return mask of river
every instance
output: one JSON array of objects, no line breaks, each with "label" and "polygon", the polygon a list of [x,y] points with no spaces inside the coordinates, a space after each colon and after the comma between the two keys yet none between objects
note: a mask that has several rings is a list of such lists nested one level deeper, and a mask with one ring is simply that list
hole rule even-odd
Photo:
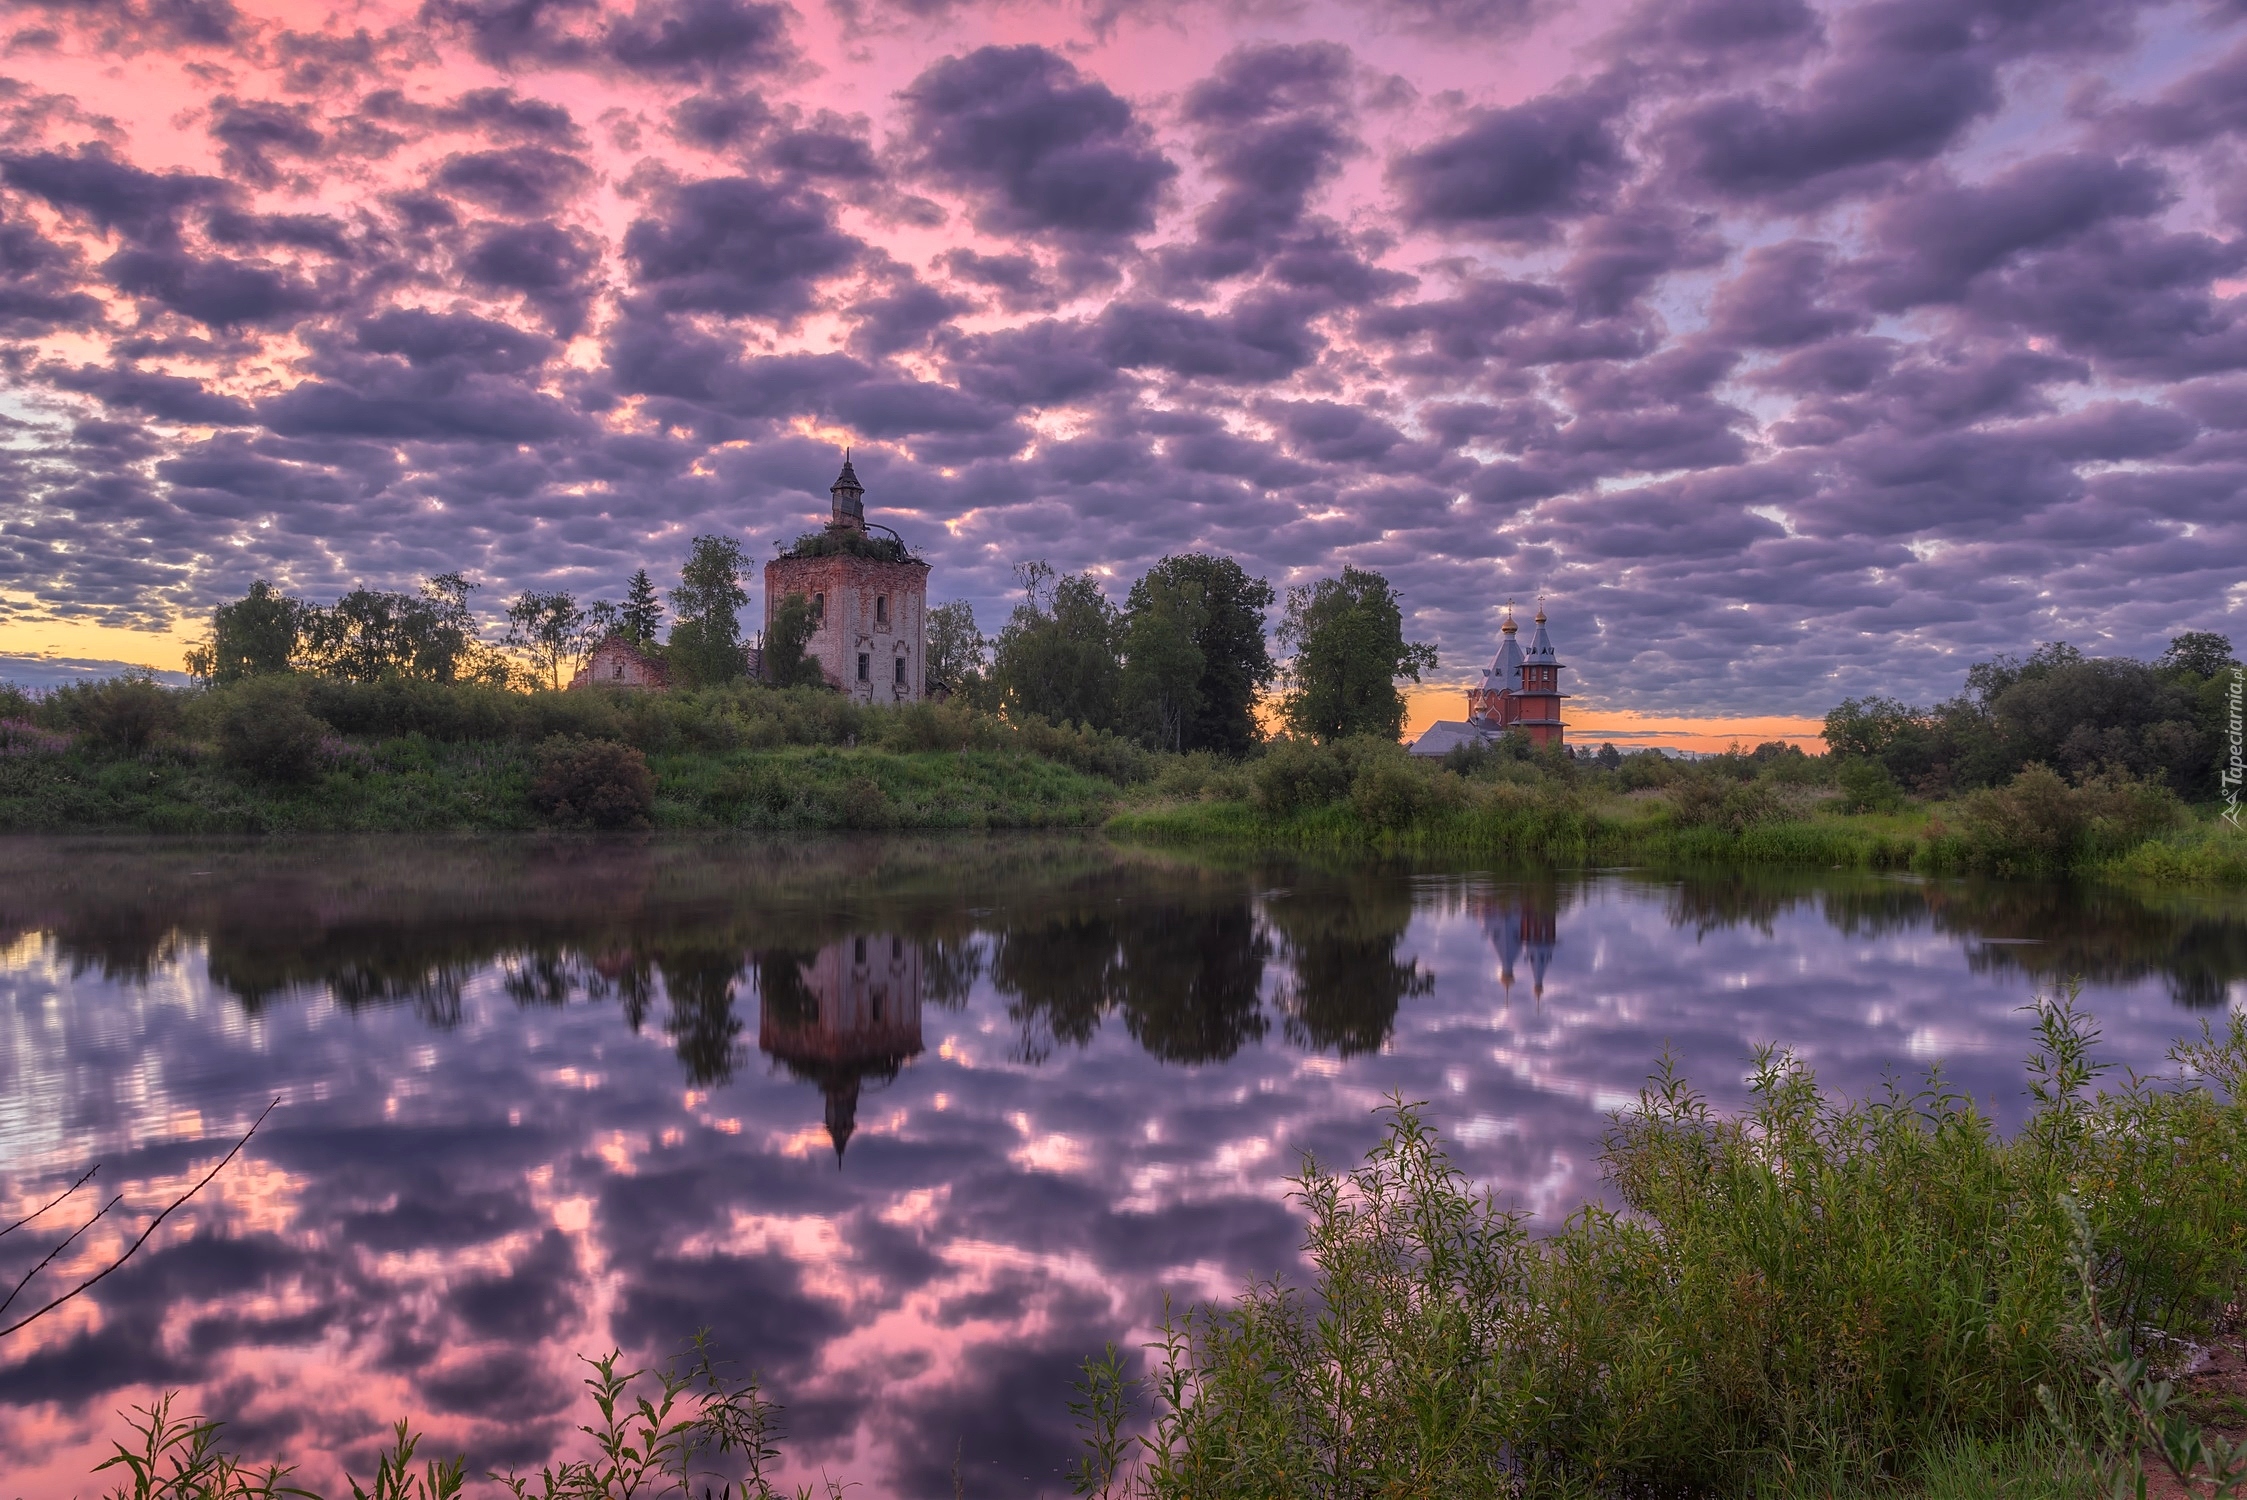
[{"label": "river", "polygon": [[[1346,1165],[1378,1139],[1385,1098],[1421,1099],[1463,1169],[1550,1225],[1601,1192],[1600,1136],[1666,1048],[1719,1104],[1738,1104],[1755,1044],[1790,1047],[1841,1092],[1922,1083],[1930,1066],[2008,1125],[2019,1123],[2031,998],[2076,975],[2115,1065],[2157,1068],[2172,1042],[2247,1000],[2247,902],[2222,898],[1827,874],[1708,875],[1187,860],[1070,838],[833,841],[9,841],[0,869],[0,1224],[31,1210],[93,1163],[124,1205],[27,1290],[68,1287],[221,1155],[270,1099],[281,1101],[245,1151],[115,1276],[0,1344],[0,1494],[30,1500],[90,1493],[123,1409],[175,1388],[252,1459],[286,1453],[332,1495],[401,1414],[479,1472],[580,1452],[579,1357],[614,1347],[658,1361],[700,1327],[783,1403],[791,1479],[849,1479],[854,1500],[944,1495],[1065,1495],[1068,1381],[1086,1354],[1144,1343],[1163,1310],[1295,1265],[1300,1229],[1284,1194],[1303,1152]],[[8,1285],[93,1208],[91,1189],[0,1244]]]}]

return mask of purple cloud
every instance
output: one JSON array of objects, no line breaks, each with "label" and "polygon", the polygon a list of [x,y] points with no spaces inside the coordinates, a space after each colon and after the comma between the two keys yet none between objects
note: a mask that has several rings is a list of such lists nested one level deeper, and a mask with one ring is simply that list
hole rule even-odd
[{"label": "purple cloud", "polygon": [[[2247,186],[2238,149],[2247,13],[2005,0],[1677,0],[1603,20],[1579,8],[1446,0],[1271,27],[1239,16],[1108,6],[1047,14],[1035,39],[993,45],[983,13],[949,4],[795,8],[752,0],[432,0],[380,22],[286,27],[214,4],[45,5],[0,90],[0,351],[18,398],[0,454],[0,580],[47,611],[157,626],[269,576],[312,595],[466,566],[497,596],[536,584],[613,598],[632,566],[666,574],[696,532],[784,537],[820,513],[835,441],[855,442],[870,496],[935,562],[934,590],[1002,619],[1018,559],[1129,578],[1166,552],[1222,547],[1282,585],[1353,563],[1385,569],[1447,664],[1485,658],[1503,598],[1542,589],[1586,699],[1647,709],[1817,712],[1846,692],[1949,693],[1972,655],[2059,637],[2145,654],[2187,627],[2233,633],[2247,524],[2232,513],[2247,464]],[[115,53],[165,86],[136,90],[83,63]]]}]

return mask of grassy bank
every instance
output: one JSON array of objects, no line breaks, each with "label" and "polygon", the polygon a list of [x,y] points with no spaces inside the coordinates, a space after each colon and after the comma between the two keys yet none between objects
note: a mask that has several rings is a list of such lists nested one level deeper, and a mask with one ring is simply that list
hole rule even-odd
[{"label": "grassy bank", "polygon": [[[1085,1444],[1076,1489],[1115,1500],[1273,1500],[1277,1497],[1739,1496],[2090,1496],[2145,1459],[2151,1427],[2240,1426],[2239,1394],[2191,1389],[2173,1399],[2138,1361],[2145,1351],[2174,1362],[2191,1341],[2237,1335],[2247,1256],[2247,1016],[2176,1050],[2174,1073],[2101,1091],[2093,1030],[2070,996],[2040,1006],[2028,1081],[2036,1109],[2010,1139],[1939,1079],[1869,1100],[1836,1099],[1785,1053],[1758,1055],[1746,1111],[1717,1112],[1665,1063],[1613,1123],[1601,1157],[1618,1210],[1589,1204],[1545,1237],[1458,1174],[1424,1116],[1397,1102],[1384,1141],[1348,1173],[1307,1164],[1293,1194],[1306,1226],[1307,1284],[1282,1276],[1168,1318],[1144,1358],[1111,1350],[1086,1362],[1073,1409]],[[770,1496],[786,1415],[757,1385],[723,1383],[704,1365],[646,1383],[656,1403],[635,1416],[621,1371],[605,1360],[592,1377],[599,1457],[532,1482],[545,1495],[676,1494],[737,1482],[745,1495]],[[160,1472],[197,1429],[149,1422],[125,1467]],[[456,1464],[435,1472],[449,1495],[465,1482]]]},{"label": "grassy bank", "polygon": [[1146,776],[1152,756],[1114,737],[1005,721],[956,706],[865,709],[828,692],[747,685],[672,695],[608,691],[526,694],[472,685],[265,678],[226,689],[179,693],[124,682],[19,705],[15,717],[0,712],[0,832],[253,833],[503,831],[553,826],[847,830],[1084,827],[1111,813],[1123,784]]},{"label": "grassy bank", "polygon": [[1875,760],[1806,756],[1780,744],[1689,763],[1647,754],[1582,758],[1506,743],[1427,762],[1383,740],[1272,741],[1244,760],[1156,752],[1113,734],[1011,719],[956,703],[870,708],[823,690],[740,684],[691,692],[519,692],[476,684],[274,676],[183,692],[126,679],[31,696],[0,689],[0,832],[257,833],[503,831],[548,827],[792,830],[933,830],[1107,826],[1116,836],[1153,844],[1354,856],[1366,853],[1530,859],[1559,865],[1764,866],[2111,877],[2163,883],[2247,884],[2247,838],[2159,786],[2111,771],[2067,780],[2037,764],[2007,782],[1938,801],[1907,796]]},{"label": "grassy bank", "polygon": [[[0,832],[141,832],[170,834],[521,831],[554,824],[531,795],[546,759],[544,746],[501,743],[450,744],[407,738],[376,743],[359,758],[302,779],[274,782],[205,759],[148,763],[69,756],[0,760]],[[644,757],[653,788],[641,825],[664,829],[945,830],[1089,826],[1108,816],[1119,790],[1114,783],[1034,754],[1015,750],[899,752],[873,747],[793,747],[784,749],[670,753]]]},{"label": "grassy bank", "polygon": [[1891,784],[1851,785],[1850,766],[1789,751],[1716,757],[1690,764],[1633,756],[1610,766],[1555,756],[1476,756],[1417,762],[1377,742],[1346,742],[1329,746],[1280,745],[1258,761],[1230,768],[1171,767],[1132,797],[1107,827],[1117,838],[1172,847],[1264,849],[1337,856],[1368,854],[1529,859],[1559,865],[1784,866],[2028,877],[2091,876],[2173,883],[2247,884],[2247,839],[2206,808],[2189,808],[2164,789],[2115,776],[2072,783],[2037,765],[1999,786],[1945,799],[1908,798]]}]

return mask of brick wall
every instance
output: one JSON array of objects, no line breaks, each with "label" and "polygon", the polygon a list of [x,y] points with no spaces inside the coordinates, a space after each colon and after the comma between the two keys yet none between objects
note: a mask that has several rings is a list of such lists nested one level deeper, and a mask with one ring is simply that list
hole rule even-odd
[{"label": "brick wall", "polygon": [[765,626],[768,636],[779,601],[791,594],[802,594],[818,606],[817,624],[806,653],[818,662],[830,683],[861,702],[885,704],[919,701],[925,694],[925,600],[928,566],[920,563],[897,563],[842,555],[816,558],[780,558],[765,564]]}]

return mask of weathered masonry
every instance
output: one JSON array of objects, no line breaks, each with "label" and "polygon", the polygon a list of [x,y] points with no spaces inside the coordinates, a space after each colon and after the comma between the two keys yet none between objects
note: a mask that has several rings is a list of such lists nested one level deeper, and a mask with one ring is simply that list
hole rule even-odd
[{"label": "weathered masonry", "polygon": [[832,686],[864,703],[909,703],[925,697],[925,615],[929,565],[913,555],[890,528],[866,523],[863,491],[848,456],[831,490],[831,517],[825,529],[801,538],[779,557],[765,565],[765,628],[769,639],[778,605],[790,595],[802,595],[810,605],[815,630],[805,648]]}]

